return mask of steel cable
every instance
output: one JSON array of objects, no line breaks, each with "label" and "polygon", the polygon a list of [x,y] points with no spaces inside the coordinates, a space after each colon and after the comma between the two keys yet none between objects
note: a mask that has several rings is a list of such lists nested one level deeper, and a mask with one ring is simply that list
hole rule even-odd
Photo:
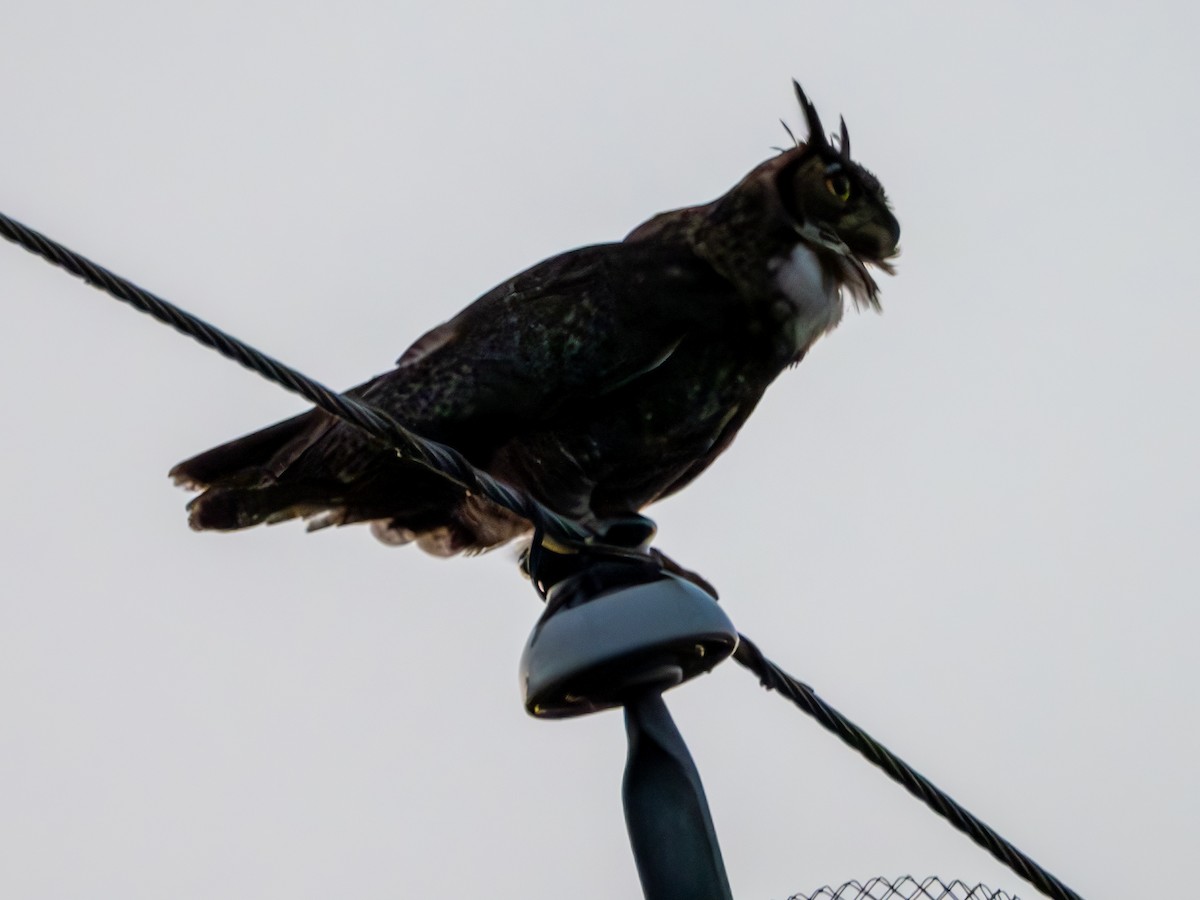
[{"label": "steel cable", "polygon": [[764,656],[759,648],[744,635],[739,635],[739,645],[734,655],[736,661],[757,675],[763,687],[780,693],[900,784],[935,812],[1048,897],[1058,900],[1082,900],[1081,896],[967,810],[926,778],[819,697],[811,687],[794,678]]}]

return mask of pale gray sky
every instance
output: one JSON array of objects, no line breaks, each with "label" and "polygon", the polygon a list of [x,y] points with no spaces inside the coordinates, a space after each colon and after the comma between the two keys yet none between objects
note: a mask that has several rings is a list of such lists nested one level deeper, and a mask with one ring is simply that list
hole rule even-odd
[{"label": "pale gray sky", "polygon": [[[1192,878],[1198,803],[1195,639],[1200,589],[1195,265],[1198,12],[1185,3],[832,3],[380,4],[49,2],[9,8],[0,39],[2,209],[337,387],[385,370],[411,340],[505,277],[550,254],[619,236],[655,211],[712,199],[786,140],[777,118],[799,123],[788,79],[800,77],[828,123],[847,116],[857,157],[885,183],[904,229],[899,276],[883,281],[884,316],[854,315],[773,387],[732,451],[689,491],[655,509],[661,546],[717,583],[731,618],[770,654],[1086,896],[1152,896]],[[299,410],[297,400],[8,245],[0,246],[0,403],[5,411],[0,629],[0,895],[13,898],[638,897],[618,800],[625,739],[618,713],[550,725],[526,718],[518,700],[516,661],[540,607],[507,552],[449,563],[378,545],[360,528],[310,535],[291,525],[232,536],[191,534],[166,469],[193,451]],[[766,899],[875,874],[937,874],[1035,893],[806,718],[731,664],[668,697],[703,774],[736,896]]]}]

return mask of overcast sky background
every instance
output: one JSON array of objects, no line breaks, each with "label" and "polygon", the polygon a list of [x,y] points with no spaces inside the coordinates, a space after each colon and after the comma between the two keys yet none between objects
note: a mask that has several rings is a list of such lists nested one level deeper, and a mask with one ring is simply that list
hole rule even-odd
[{"label": "overcast sky background", "polygon": [[[1200,788],[1196,703],[1200,512],[1197,243],[1197,7],[1181,3],[898,3],[302,4],[10,3],[0,35],[0,209],[337,387],[385,370],[410,341],[510,274],[563,249],[618,238],[654,212],[716,197],[786,140],[777,119],[800,123],[788,79],[800,77],[828,124],[846,115],[857,158],[882,178],[904,229],[899,275],[883,281],[884,316],[854,315],[773,387],[729,454],[684,494],[654,509],[663,549],[717,583],[731,618],[769,654],[1087,897],[1156,896],[1193,881]],[[298,400],[9,245],[0,246],[0,406],[3,410],[0,635],[0,895],[14,898],[639,897],[618,796],[626,744],[619,713],[553,724],[529,720],[519,703],[516,660],[541,607],[507,551],[451,563],[377,545],[363,528],[307,535],[295,524],[234,535],[193,535],[165,471],[185,455],[300,410]],[[877,874],[958,877],[1033,897],[1036,893],[808,719],[732,663],[668,696],[704,778],[736,896],[766,900]]]}]

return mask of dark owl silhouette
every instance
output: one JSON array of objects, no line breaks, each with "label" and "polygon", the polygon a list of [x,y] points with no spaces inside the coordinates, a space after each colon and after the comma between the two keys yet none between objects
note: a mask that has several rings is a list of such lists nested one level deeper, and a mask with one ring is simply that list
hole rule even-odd
[{"label": "dark owl silhouette", "polygon": [[[844,120],[836,143],[827,138],[814,108],[797,83],[796,92],[808,126],[808,139],[760,164],[724,195],[708,204],[662,213],[634,229],[623,241],[580,248],[543,261],[485,294],[452,319],[422,336],[400,357],[395,368],[347,392],[385,411],[416,433],[459,449],[476,466],[532,495],[559,513],[593,524],[628,517],[688,484],[727,448],[771,382],[841,320],[845,293],[858,304],[878,307],[877,288],[864,263],[885,269],[897,250],[899,228],[877,179],[852,160]],[[190,503],[190,523],[196,529],[230,530],[301,517],[313,528],[367,522],[385,543],[410,543],[437,555],[487,550],[529,531],[528,522],[417,464],[406,461],[347,423],[317,409],[212,449],[179,464],[170,472],[177,482],[203,492]]]}]

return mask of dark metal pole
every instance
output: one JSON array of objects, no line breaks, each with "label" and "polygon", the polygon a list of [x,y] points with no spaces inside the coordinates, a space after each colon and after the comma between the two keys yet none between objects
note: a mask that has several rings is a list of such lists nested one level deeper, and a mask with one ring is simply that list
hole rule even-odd
[{"label": "dark metal pole", "polygon": [[625,814],[632,849],[646,900],[733,900],[700,776],[663,700],[663,692],[712,668],[736,650],[737,632],[712,595],[695,582],[665,570],[659,559],[643,547],[654,531],[640,518],[636,528],[606,529],[605,536],[622,535],[637,545],[616,552],[609,546],[561,555],[535,542],[526,563],[533,582],[543,588],[547,605],[522,654],[520,674],[526,708],[534,717],[555,718],[585,714],[623,705],[629,748],[623,786]]},{"label": "dark metal pole", "polygon": [[733,900],[717,838],[698,772],[684,742],[664,703],[659,685],[632,699],[624,705],[629,750],[623,785],[624,808],[631,844],[646,900]]}]

